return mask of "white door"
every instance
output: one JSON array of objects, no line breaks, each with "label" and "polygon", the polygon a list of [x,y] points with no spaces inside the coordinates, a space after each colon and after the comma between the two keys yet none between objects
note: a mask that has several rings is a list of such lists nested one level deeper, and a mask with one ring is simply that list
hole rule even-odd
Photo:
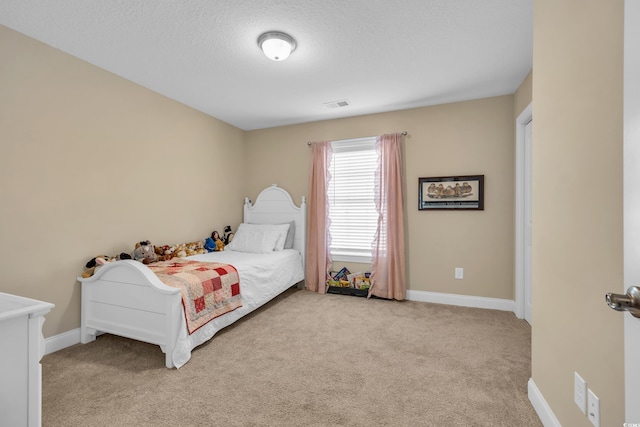
[{"label": "white door", "polygon": [[[624,45],[624,190],[624,283],[622,294],[630,286],[640,286],[640,214],[640,145],[640,0],[625,0]],[[633,317],[628,313],[624,313],[625,381],[625,418],[627,423],[640,423],[640,343],[640,319]]]},{"label": "white door", "polygon": [[524,226],[524,301],[524,318],[531,326],[532,322],[532,299],[531,295],[532,275],[532,119],[524,127],[524,201],[524,216],[523,220]]}]

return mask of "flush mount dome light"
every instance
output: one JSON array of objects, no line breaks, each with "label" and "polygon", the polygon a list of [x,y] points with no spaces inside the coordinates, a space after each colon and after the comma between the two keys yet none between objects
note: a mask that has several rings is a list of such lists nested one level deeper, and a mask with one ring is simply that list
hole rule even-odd
[{"label": "flush mount dome light", "polygon": [[270,59],[276,61],[281,61],[287,58],[294,49],[295,51],[296,45],[295,40],[287,34],[279,32],[268,32],[261,35],[258,39],[258,44],[266,56]]}]

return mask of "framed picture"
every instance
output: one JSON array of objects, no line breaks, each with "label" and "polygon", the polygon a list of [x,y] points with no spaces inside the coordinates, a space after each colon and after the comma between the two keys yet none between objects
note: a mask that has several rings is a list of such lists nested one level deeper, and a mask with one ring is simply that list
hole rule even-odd
[{"label": "framed picture", "polygon": [[419,178],[419,210],[484,210],[484,175],[472,175],[470,176],[460,176],[438,177]]}]

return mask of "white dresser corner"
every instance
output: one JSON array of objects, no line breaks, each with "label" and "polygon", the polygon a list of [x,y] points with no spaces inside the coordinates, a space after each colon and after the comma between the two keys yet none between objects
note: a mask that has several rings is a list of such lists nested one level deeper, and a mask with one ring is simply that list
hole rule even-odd
[{"label": "white dresser corner", "polygon": [[45,342],[42,333],[42,326],[44,322],[44,315],[52,309],[55,305],[46,302],[0,292],[0,425],[13,426],[40,427],[41,423],[42,397],[42,368],[40,362],[45,350]]}]

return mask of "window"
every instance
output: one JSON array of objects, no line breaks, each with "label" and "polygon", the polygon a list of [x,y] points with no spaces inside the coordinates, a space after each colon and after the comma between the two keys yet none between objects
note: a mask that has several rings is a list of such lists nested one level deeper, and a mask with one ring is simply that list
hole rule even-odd
[{"label": "window", "polygon": [[331,177],[328,190],[331,243],[330,248],[332,259],[339,261],[371,263],[372,245],[377,227],[378,217],[375,206],[374,197],[374,177],[377,166],[378,156],[375,149],[376,137],[337,141],[332,144],[333,153],[330,166]]}]

